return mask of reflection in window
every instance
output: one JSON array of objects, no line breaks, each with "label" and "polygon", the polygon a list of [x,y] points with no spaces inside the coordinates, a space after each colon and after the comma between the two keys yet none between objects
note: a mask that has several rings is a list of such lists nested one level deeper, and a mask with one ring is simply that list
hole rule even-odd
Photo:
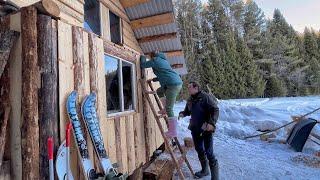
[{"label": "reflection in window", "polygon": [[106,84],[107,104],[107,110],[112,113],[115,112],[119,112],[121,111],[120,104],[120,89],[119,69],[119,60],[115,58],[109,56],[105,56],[105,76]]},{"label": "reflection in window", "polygon": [[120,27],[120,18],[116,15],[110,11],[109,10],[110,26],[111,42],[118,44],[121,44],[122,42]]},{"label": "reflection in window", "polygon": [[135,103],[136,99],[135,94],[135,73],[133,64],[126,61],[122,60],[106,55],[105,56],[105,79],[106,83],[107,103],[107,110],[109,114],[113,113],[126,111],[130,111],[135,109]]},{"label": "reflection in window", "polygon": [[132,79],[131,81],[132,73],[132,64],[128,63],[124,61],[122,63],[122,69],[123,85],[123,89],[124,105],[124,109],[127,110],[133,110],[133,98]]},{"label": "reflection in window", "polygon": [[85,0],[84,11],[84,27],[85,29],[98,35],[101,35],[100,21],[99,16],[100,11],[99,6],[99,2],[96,0]]}]

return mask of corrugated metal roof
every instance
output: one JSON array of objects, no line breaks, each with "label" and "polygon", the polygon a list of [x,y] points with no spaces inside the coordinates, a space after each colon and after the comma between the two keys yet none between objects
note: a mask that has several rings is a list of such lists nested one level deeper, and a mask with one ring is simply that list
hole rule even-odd
[{"label": "corrugated metal roof", "polygon": [[167,59],[170,63],[171,64],[184,64],[185,62],[185,60],[183,56],[174,56],[172,57],[167,57]]},{"label": "corrugated metal roof", "polygon": [[[167,13],[174,12],[174,8],[173,5],[172,0],[150,0],[149,2],[136,5],[131,7],[125,8],[126,13],[131,21],[134,20],[143,18],[157,15]],[[140,43],[140,46],[144,53],[148,53],[156,51],[176,51],[182,50],[182,46],[179,38],[175,38],[173,39],[159,40],[155,40],[150,42]],[[135,29],[134,33],[137,39],[141,38],[146,37],[171,33],[178,32],[178,28],[176,23],[169,23],[171,24],[166,24],[143,28]],[[171,64],[183,64],[183,68],[174,69],[181,75],[187,74],[187,71],[184,56],[176,56],[174,57],[169,57],[168,60]]]},{"label": "corrugated metal roof", "polygon": [[175,23],[171,23],[169,24],[161,25],[149,27],[143,28],[138,29],[134,30],[135,35],[137,39],[144,37],[157,35],[162,34],[177,32],[178,30],[177,24]]},{"label": "corrugated metal roof", "polygon": [[173,7],[172,0],[152,0],[147,3],[140,4],[136,6],[130,7],[125,9],[130,20],[141,19],[139,18],[147,17],[159,14],[161,14],[169,12],[173,12]]},{"label": "corrugated metal roof", "polygon": [[157,41],[153,41],[144,43],[140,43],[140,47],[141,47],[144,53],[148,53],[156,51],[171,51],[180,50],[182,49],[182,45],[181,44],[180,39],[176,38],[174,39],[170,39]]}]

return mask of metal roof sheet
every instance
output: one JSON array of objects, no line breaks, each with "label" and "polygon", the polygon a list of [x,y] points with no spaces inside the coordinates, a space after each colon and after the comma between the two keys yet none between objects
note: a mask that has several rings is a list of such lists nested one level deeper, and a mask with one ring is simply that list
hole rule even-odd
[{"label": "metal roof sheet", "polygon": [[137,5],[137,6],[130,7],[125,9],[130,20],[141,19],[139,18],[147,17],[151,16],[165,13],[169,12],[173,12],[173,5],[172,0],[150,0],[149,2]]}]

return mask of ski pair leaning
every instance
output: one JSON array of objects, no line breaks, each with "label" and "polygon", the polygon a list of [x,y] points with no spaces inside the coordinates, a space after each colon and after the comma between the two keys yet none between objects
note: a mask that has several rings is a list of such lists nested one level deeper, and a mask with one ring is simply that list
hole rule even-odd
[{"label": "ski pair leaning", "polygon": [[85,176],[89,179],[96,179],[101,176],[108,180],[122,180],[126,179],[127,175],[123,175],[122,173],[118,173],[116,169],[111,162],[106,152],[104,145],[97,115],[96,106],[96,93],[91,93],[90,95],[86,96],[82,103],[81,110],[82,117],[86,128],[89,133],[94,146],[94,148],[99,160],[101,168],[103,169],[103,175],[97,174],[93,167],[92,163],[90,159],[86,141],[82,130],[80,121],[77,112],[77,103],[78,95],[76,91],[74,91],[68,96],[67,103],[67,111],[73,127],[74,136],[76,140],[82,165],[83,171],[85,172]]}]

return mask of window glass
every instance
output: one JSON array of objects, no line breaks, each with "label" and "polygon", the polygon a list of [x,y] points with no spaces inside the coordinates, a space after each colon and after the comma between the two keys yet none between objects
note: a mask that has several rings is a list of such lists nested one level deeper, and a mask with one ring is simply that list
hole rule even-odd
[{"label": "window glass", "polygon": [[116,15],[110,11],[109,10],[110,26],[111,42],[118,44],[121,44],[122,43],[120,27],[120,18]]},{"label": "window glass", "polygon": [[119,67],[119,60],[110,56],[105,56],[105,78],[106,84],[107,104],[107,111],[110,113],[119,112],[121,111],[120,104],[120,90]]},{"label": "window glass", "polygon": [[96,0],[85,0],[84,11],[84,27],[85,29],[98,35],[101,35],[100,19],[99,12],[100,14],[99,2]]},{"label": "window glass", "polygon": [[128,63],[129,62],[122,61],[122,72],[123,84],[123,88],[124,106],[124,110],[133,110],[133,96],[132,79],[132,73],[133,69],[132,68],[132,64]]}]

